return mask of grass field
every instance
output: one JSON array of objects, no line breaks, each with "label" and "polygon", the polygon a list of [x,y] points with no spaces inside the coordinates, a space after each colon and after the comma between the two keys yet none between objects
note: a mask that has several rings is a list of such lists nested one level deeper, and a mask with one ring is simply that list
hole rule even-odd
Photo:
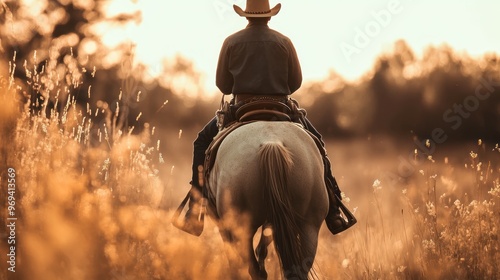
[{"label": "grass field", "polygon": [[[16,273],[6,270],[9,231],[1,232],[1,279],[12,277],[19,279],[226,279],[229,266],[223,252],[223,245],[214,223],[209,220],[201,237],[192,237],[174,228],[170,223],[172,212],[188,189],[192,139],[176,132],[156,130],[149,126],[138,136],[115,129],[112,113],[106,127],[93,123],[88,116],[89,112],[69,100],[62,110],[46,118],[25,108],[18,111],[13,97],[19,89],[11,84],[9,77],[2,77],[0,87],[1,115],[0,140],[2,156],[1,176],[2,191],[6,192],[8,168],[14,168],[16,177]],[[358,218],[358,225],[337,236],[333,236],[322,226],[315,266],[319,279],[500,279],[498,229],[500,222],[500,149],[493,143],[444,143],[437,147],[416,146],[412,139],[399,139],[373,136],[366,139],[326,143],[333,165],[333,170],[346,197],[345,202]],[[271,279],[279,279],[276,256],[271,253],[268,263]],[[6,224],[8,215],[7,207],[2,207],[1,217]],[[8,203],[2,192],[2,203]]]}]

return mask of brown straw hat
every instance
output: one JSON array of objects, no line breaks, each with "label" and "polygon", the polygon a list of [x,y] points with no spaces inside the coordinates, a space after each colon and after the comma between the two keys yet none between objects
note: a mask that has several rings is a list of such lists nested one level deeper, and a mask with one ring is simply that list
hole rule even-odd
[{"label": "brown straw hat", "polygon": [[237,5],[233,5],[235,12],[239,15],[243,17],[271,17],[275,15],[280,11],[281,7],[281,2],[271,9],[270,7],[269,0],[247,0],[246,5],[246,9],[244,10]]}]

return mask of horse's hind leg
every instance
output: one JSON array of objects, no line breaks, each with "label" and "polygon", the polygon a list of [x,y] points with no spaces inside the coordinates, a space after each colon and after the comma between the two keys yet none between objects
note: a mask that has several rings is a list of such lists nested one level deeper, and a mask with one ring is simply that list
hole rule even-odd
[{"label": "horse's hind leg", "polygon": [[244,254],[246,246],[242,246],[241,240],[239,236],[235,235],[233,231],[229,229],[223,228],[219,228],[219,231],[224,242],[224,251],[227,258],[230,266],[226,276],[229,279],[243,279],[247,273],[245,269],[246,255]]},{"label": "horse's hind leg", "polygon": [[[269,223],[262,226],[261,238],[254,254],[253,241],[253,237],[257,230],[258,226],[252,228],[251,233],[248,244],[249,266],[249,273],[253,280],[262,280],[267,279],[268,275],[265,269],[265,264],[264,262],[267,255],[267,247],[272,240],[269,230],[264,229],[270,227]],[[257,255],[258,259],[254,256]]]},{"label": "horse's hind leg", "polygon": [[312,268],[317,250],[318,240],[319,227],[312,225],[305,225],[302,229],[303,234],[303,238],[301,238],[302,244],[301,249],[304,257],[299,265],[295,267],[283,267],[285,279],[309,279],[309,274],[312,273],[313,278],[316,279],[317,277],[316,273]]},{"label": "horse's hind leg", "polygon": [[[227,256],[231,265],[230,274],[230,279],[240,279],[248,277],[248,273],[251,276],[252,280],[260,280],[267,279],[267,274],[263,275],[259,268],[259,264],[255,256],[253,249],[253,236],[255,235],[256,229],[244,238],[236,235],[230,230],[221,230],[220,232],[225,245],[226,256]],[[245,272],[245,266],[249,269]]]},{"label": "horse's hind leg", "polygon": [[268,247],[269,245],[272,241],[272,233],[271,226],[268,222],[262,226],[262,230],[260,240],[258,245],[255,251],[256,256],[257,254],[258,262],[258,268],[259,274],[262,278],[267,279],[267,273],[265,267],[265,262],[268,252]]}]

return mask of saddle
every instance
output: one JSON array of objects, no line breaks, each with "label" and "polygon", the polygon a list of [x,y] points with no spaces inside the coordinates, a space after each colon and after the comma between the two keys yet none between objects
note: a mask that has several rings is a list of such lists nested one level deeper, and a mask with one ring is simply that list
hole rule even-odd
[{"label": "saddle", "polygon": [[295,100],[276,97],[257,97],[259,96],[235,104],[231,104],[222,100],[220,109],[216,112],[219,132],[214,138],[206,151],[205,164],[204,169],[207,174],[210,171],[215,161],[216,154],[221,143],[225,138],[229,134],[236,129],[246,124],[257,121],[283,121],[294,122],[304,125],[302,120],[305,116],[305,110],[299,108]]},{"label": "saddle", "polygon": [[235,114],[235,118],[240,122],[250,121],[254,120],[273,121],[291,121],[292,109],[285,103],[280,101],[274,100],[258,99],[242,105],[236,110]]}]

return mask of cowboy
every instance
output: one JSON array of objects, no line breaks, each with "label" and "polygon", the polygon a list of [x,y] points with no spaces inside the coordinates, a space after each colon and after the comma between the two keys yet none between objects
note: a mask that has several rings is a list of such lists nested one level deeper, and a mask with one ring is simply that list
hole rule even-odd
[{"label": "cowboy", "polygon": [[[268,0],[247,0],[245,11],[237,5],[233,5],[235,12],[242,17],[246,17],[248,21],[246,28],[229,36],[224,42],[221,49],[216,72],[216,85],[224,95],[233,95],[233,102],[237,104],[256,96],[265,97],[286,101],[300,86],[302,82],[302,76],[300,64],[294,46],[289,38],[276,31],[269,28],[268,21],[280,11],[281,3],[271,9]],[[203,227],[203,222],[198,219],[201,209],[199,202],[201,198],[201,188],[199,182],[201,168],[204,163],[206,150],[218,132],[217,119],[213,118],[199,133],[197,138],[194,142],[192,173],[189,207],[182,230],[197,235],[201,234]],[[348,228],[345,221],[341,216],[338,204],[335,195],[340,197],[340,191],[330,169],[330,162],[325,153],[324,159],[325,165],[325,178],[329,195],[330,209],[325,220],[328,228],[334,235]],[[304,127],[319,139],[324,149],[324,144],[319,133],[304,116]]]}]

